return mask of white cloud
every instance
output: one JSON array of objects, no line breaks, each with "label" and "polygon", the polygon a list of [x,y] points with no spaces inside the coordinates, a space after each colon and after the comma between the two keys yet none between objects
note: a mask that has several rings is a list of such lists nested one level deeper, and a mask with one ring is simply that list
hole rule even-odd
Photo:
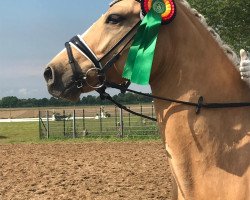
[{"label": "white cloud", "polygon": [[28,90],[25,88],[21,88],[23,89],[19,89],[18,93],[20,97],[26,98],[28,95]]}]

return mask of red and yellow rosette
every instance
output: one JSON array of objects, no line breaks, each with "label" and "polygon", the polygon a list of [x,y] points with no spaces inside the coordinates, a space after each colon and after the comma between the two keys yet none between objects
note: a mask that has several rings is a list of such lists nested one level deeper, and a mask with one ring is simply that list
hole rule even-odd
[{"label": "red and yellow rosette", "polygon": [[123,74],[123,78],[130,80],[133,83],[144,85],[149,84],[152,67],[156,45],[161,25],[170,23],[174,18],[176,14],[176,8],[173,0],[141,0],[142,14],[144,17],[140,25],[134,38],[133,44],[131,46],[126,63],[124,69]]},{"label": "red and yellow rosette", "polygon": [[[176,6],[174,0],[161,0],[164,2],[165,6],[165,11],[162,15],[161,13],[162,19],[162,24],[167,24],[171,22],[175,17],[176,13]],[[153,0],[141,0],[141,4],[142,14],[144,16],[146,16],[149,11],[151,10],[153,2]]]}]

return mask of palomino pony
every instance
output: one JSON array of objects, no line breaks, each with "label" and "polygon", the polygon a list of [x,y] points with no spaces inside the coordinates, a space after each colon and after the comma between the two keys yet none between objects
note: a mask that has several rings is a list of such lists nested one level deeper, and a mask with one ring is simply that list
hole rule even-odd
[{"label": "palomino pony", "polygon": [[[250,107],[240,108],[202,109],[198,116],[194,108],[184,105],[162,101],[156,99],[155,104],[157,119],[161,132],[162,140],[168,153],[176,188],[173,199],[198,200],[245,200],[250,199],[250,121]],[[200,20],[201,16],[189,7],[185,1],[176,0],[177,12],[176,18],[171,24],[161,26],[157,43],[150,81],[151,90],[154,95],[192,102],[197,102],[200,96],[204,97],[206,102],[250,102],[250,94],[249,89],[245,83],[241,81],[240,76],[233,63],[223,50],[232,55],[231,51],[223,47],[223,43],[218,43]],[[124,43],[128,43],[128,46],[118,46],[111,55],[109,51],[139,22],[140,18],[140,3],[135,0],[119,0],[112,3],[108,11],[81,37],[95,54],[97,58],[104,58],[100,61],[105,64],[117,50],[123,47],[120,57],[106,73],[106,79],[119,84],[126,82],[122,77],[123,67],[127,57],[130,43],[128,38]],[[65,49],[51,61],[45,71],[45,78],[48,84],[48,90],[52,95],[74,101],[78,100],[81,93],[85,93],[94,89],[84,82],[78,87],[71,81],[75,72],[86,73],[94,67],[93,63],[76,48],[72,47],[72,55],[74,59],[74,71],[69,61],[67,52]],[[98,79],[97,73],[93,72],[88,75],[93,80]]]}]

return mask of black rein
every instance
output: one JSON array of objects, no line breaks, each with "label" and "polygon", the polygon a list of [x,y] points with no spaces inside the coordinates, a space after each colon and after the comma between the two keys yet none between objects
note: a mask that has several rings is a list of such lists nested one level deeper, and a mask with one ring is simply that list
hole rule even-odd
[{"label": "black rein", "polygon": [[[128,87],[121,85],[120,85],[113,83],[106,82],[106,87],[108,87],[116,89],[121,90],[122,93],[129,92],[142,96],[149,97],[155,99],[166,101],[172,103],[176,103],[184,105],[191,106],[196,108],[196,114],[200,113],[202,108],[211,109],[216,109],[231,108],[250,107],[250,102],[227,103],[206,103],[204,102],[204,98],[202,96],[199,98],[197,103],[190,102],[177,100],[174,99],[161,97],[136,91],[128,88]],[[153,121],[157,121],[157,119],[142,115],[133,111],[132,111],[125,106],[122,105],[117,102],[108,94],[105,91],[99,92],[103,100],[106,99],[110,101],[119,107],[129,112],[138,116],[146,118]]]}]

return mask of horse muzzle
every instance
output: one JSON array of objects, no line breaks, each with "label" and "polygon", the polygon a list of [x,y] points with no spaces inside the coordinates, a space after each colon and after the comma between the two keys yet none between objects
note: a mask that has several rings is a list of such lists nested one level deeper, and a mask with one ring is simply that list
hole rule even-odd
[{"label": "horse muzzle", "polygon": [[[76,86],[74,80],[72,80],[72,74],[64,73],[64,74],[57,72],[57,71],[53,66],[49,65],[45,70],[44,73],[44,77],[47,84],[47,86],[49,93],[53,96],[57,98],[61,98],[72,101],[78,101],[81,93],[81,89],[77,87]],[[84,88],[84,83],[83,86]]]}]

